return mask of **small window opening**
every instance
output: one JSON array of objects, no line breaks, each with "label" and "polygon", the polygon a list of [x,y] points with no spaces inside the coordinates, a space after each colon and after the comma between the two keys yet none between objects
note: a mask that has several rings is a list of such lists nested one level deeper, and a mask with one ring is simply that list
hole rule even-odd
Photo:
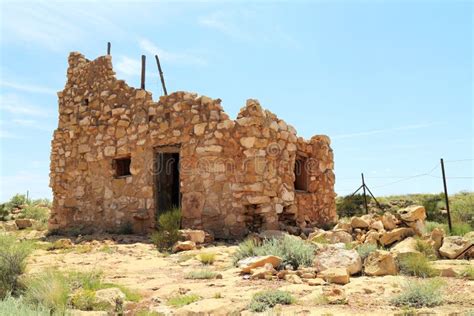
[{"label": "small window opening", "polygon": [[114,163],[115,173],[116,177],[123,177],[130,176],[131,174],[130,170],[131,158],[128,157],[124,158],[114,159]]},{"label": "small window opening", "polygon": [[88,106],[89,104],[89,99],[87,98],[85,98],[82,103],[84,106]]},{"label": "small window opening", "polygon": [[306,163],[306,158],[302,157],[297,157],[295,161],[295,180],[294,184],[295,190],[300,191],[308,191],[308,175]]}]

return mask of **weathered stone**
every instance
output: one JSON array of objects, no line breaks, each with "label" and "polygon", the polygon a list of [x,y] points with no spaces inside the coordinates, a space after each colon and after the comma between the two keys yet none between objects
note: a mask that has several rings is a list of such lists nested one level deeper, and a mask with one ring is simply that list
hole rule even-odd
[{"label": "weathered stone", "polygon": [[118,306],[122,306],[124,302],[126,297],[124,293],[118,288],[113,287],[111,288],[103,289],[95,291],[95,297],[96,303],[101,305],[102,306],[108,306],[112,311],[117,310]]},{"label": "weathered stone", "polygon": [[196,248],[196,244],[192,241],[188,240],[189,241],[178,241],[172,248],[172,252],[177,253],[175,252],[187,251],[192,250]]},{"label": "weathered stone", "polygon": [[350,279],[348,271],[344,268],[330,268],[325,270],[320,273],[321,278],[330,283],[341,284],[348,284]]},{"label": "weathered stone", "polygon": [[385,230],[389,231],[394,229],[398,225],[396,224],[397,222],[396,217],[392,214],[388,212],[386,212],[382,217],[382,219],[381,219]]},{"label": "weathered stone", "polygon": [[241,269],[241,273],[250,273],[251,270],[256,268],[265,266],[265,264],[270,263],[275,269],[279,266],[281,262],[281,258],[280,258],[276,256],[270,256],[272,255],[268,256],[260,256],[250,257],[240,260],[237,264],[240,268]]},{"label": "weathered stone", "polygon": [[410,256],[417,255],[422,256],[421,252],[417,250],[417,241],[414,237],[409,237],[401,241],[391,248],[390,251],[392,253],[396,256],[398,260],[400,260],[408,256]]},{"label": "weathered stone", "polygon": [[325,282],[322,278],[310,278],[312,279],[307,279],[306,282],[308,285],[313,286],[317,286],[326,284],[326,280]]},{"label": "weathered stone", "polygon": [[30,219],[16,219],[15,222],[16,226],[21,230],[32,226],[33,223],[32,222]]},{"label": "weathered stone", "polygon": [[351,226],[354,228],[360,228],[364,229],[369,227],[370,223],[370,222],[360,217],[352,217],[351,220]]},{"label": "weathered stone", "polygon": [[412,205],[400,210],[397,212],[402,220],[408,222],[412,222],[418,220],[422,220],[422,221],[426,219],[426,215],[425,208],[422,206],[416,205]]},{"label": "weathered stone", "polygon": [[331,245],[319,251],[316,255],[313,261],[313,265],[318,271],[322,271],[326,270],[330,268],[345,268],[350,275],[358,273],[362,270],[362,262],[360,257],[356,250],[348,250],[341,247]]},{"label": "weathered stone", "polygon": [[378,231],[380,231],[384,230],[384,226],[382,222],[383,221],[377,220],[379,221],[374,221],[374,222],[370,224],[370,228],[374,229]]},{"label": "weathered stone", "polygon": [[255,137],[242,137],[240,140],[241,145],[245,147],[246,148],[252,148],[254,146],[256,139]]},{"label": "weathered stone", "polygon": [[337,243],[349,243],[353,241],[352,236],[348,233],[347,232],[342,230],[337,230],[339,231],[323,231],[315,233],[312,233],[309,238],[311,240],[317,240],[321,238],[325,239],[326,240],[330,243],[332,244]]},{"label": "weathered stone", "polygon": [[286,275],[285,275],[284,279],[289,282],[295,284],[303,284],[303,281],[298,275],[294,274],[288,274]]},{"label": "weathered stone", "polygon": [[395,275],[399,272],[394,258],[390,252],[381,250],[376,250],[368,255],[368,256],[364,261],[364,273],[367,275],[372,276]]},{"label": "weathered stone", "polygon": [[458,257],[459,255],[473,244],[473,242],[462,237],[458,236],[450,236],[445,238],[444,237],[442,246],[439,249],[439,253],[444,257],[450,259],[454,259]]},{"label": "weathered stone", "polygon": [[185,230],[180,230],[180,233],[183,239],[194,242],[196,244],[204,243],[206,235],[207,234],[203,231],[201,230],[183,229]]},{"label": "weathered stone", "polygon": [[379,242],[384,246],[390,245],[397,241],[401,240],[407,237],[415,235],[413,229],[409,228],[401,227],[402,228],[398,228],[391,230],[393,231],[386,232],[381,235],[379,239]]}]

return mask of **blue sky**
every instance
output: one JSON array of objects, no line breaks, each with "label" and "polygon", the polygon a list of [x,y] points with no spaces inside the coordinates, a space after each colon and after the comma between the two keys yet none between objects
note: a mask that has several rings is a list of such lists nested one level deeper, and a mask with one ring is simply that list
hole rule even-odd
[{"label": "blue sky", "polygon": [[256,98],[267,108],[297,128],[299,135],[308,138],[317,133],[331,136],[335,157],[336,191],[341,195],[350,193],[360,185],[360,173],[364,172],[369,186],[376,195],[443,191],[438,158],[445,157],[449,192],[474,189],[473,78],[473,4],[469,1],[376,1],[258,2],[141,2],[131,1],[109,2],[12,2],[1,1],[0,125],[1,159],[1,201],[15,193],[28,191],[33,198],[52,196],[48,184],[50,140],[57,123],[57,92],[65,86],[68,52],[81,51],[89,60],[105,54],[107,41],[112,42],[113,65],[118,77],[133,86],[139,86],[140,54],[148,56],[147,89],[152,91],[156,100],[161,93],[153,54],[160,54],[168,91],[187,90],[222,99],[225,110],[234,118],[247,98]]}]

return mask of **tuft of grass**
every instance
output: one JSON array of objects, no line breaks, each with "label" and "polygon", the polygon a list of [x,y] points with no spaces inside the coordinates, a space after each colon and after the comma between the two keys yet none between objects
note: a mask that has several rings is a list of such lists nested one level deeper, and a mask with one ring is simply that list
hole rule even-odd
[{"label": "tuft of grass", "polygon": [[362,260],[362,261],[370,255],[370,253],[375,252],[373,251],[377,250],[377,246],[373,244],[367,243],[366,244],[362,244],[357,247],[356,250],[361,258]]},{"label": "tuft of grass", "polygon": [[105,245],[103,246],[98,250],[101,252],[108,253],[106,254],[111,254],[116,252],[116,248],[114,247],[110,247],[109,245]]},{"label": "tuft of grass", "polygon": [[329,304],[329,300],[326,295],[322,294],[320,294],[315,297],[314,302],[317,305],[324,305]]},{"label": "tuft of grass", "polygon": [[150,235],[150,238],[152,241],[160,251],[165,251],[170,249],[180,238],[180,234],[179,230],[181,221],[181,211],[179,208],[175,208],[162,214],[158,217],[157,230]]},{"label": "tuft of grass", "polygon": [[322,244],[328,244],[330,243],[328,239],[326,237],[322,236],[318,236],[311,239],[311,241],[315,243]]},{"label": "tuft of grass", "polygon": [[452,236],[463,236],[467,233],[473,230],[469,223],[463,223],[459,222],[457,223],[453,223],[452,227],[452,231],[449,234]]},{"label": "tuft of grass", "polygon": [[215,272],[205,269],[201,269],[203,270],[198,270],[192,271],[185,275],[185,279],[211,279],[215,278],[217,274]]},{"label": "tuft of grass", "polygon": [[109,306],[106,304],[100,304],[97,300],[95,296],[95,291],[89,290],[80,289],[74,293],[74,294],[71,298],[71,305],[76,309],[84,311],[94,311],[107,310]]},{"label": "tuft of grass", "polygon": [[411,280],[402,286],[402,293],[397,296],[391,300],[391,304],[398,306],[421,308],[422,307],[431,307],[443,304],[442,289],[445,284],[441,279],[435,278],[436,279],[424,280]]},{"label": "tuft of grass", "polygon": [[300,266],[311,266],[316,248],[313,244],[305,241],[293,236],[285,235],[283,238],[266,240],[261,245],[257,245],[254,241],[247,240],[240,244],[239,243],[239,248],[234,255],[234,261],[235,263],[244,258],[252,256],[259,256],[272,255],[280,257],[282,259],[281,266],[291,265],[295,270]]},{"label": "tuft of grass", "polygon": [[42,274],[31,277],[27,282],[28,286],[25,292],[25,298],[27,302],[36,305],[42,305],[53,312],[58,314],[65,313],[68,301],[68,298],[71,292],[71,288],[65,275],[57,271],[49,270]]},{"label": "tuft of grass", "polygon": [[415,244],[415,249],[420,252],[427,258],[430,260],[434,260],[438,257],[436,257],[436,253],[433,247],[427,242],[421,239],[416,239]]},{"label": "tuft of grass", "polygon": [[201,297],[195,294],[188,294],[186,295],[180,295],[172,297],[168,299],[168,305],[170,305],[176,307],[181,307],[192,303],[197,301],[201,299]]},{"label": "tuft of grass", "polygon": [[436,272],[431,265],[431,264],[427,257],[419,254],[412,253],[408,254],[399,261],[399,265],[401,273],[408,275],[420,277],[425,278],[436,276]]},{"label": "tuft of grass", "polygon": [[0,299],[4,297],[9,293],[15,295],[19,293],[22,287],[21,283],[19,281],[20,274],[23,274],[26,266],[26,259],[33,249],[33,245],[31,242],[23,241],[18,242],[15,237],[8,235],[0,235]]},{"label": "tuft of grass", "polygon": [[461,271],[460,276],[469,280],[474,280],[474,267],[472,266],[467,266]]},{"label": "tuft of grass", "polygon": [[46,224],[48,220],[49,216],[49,211],[47,208],[35,205],[29,205],[22,209],[20,214],[22,218],[34,219],[35,220]]},{"label": "tuft of grass", "polygon": [[207,265],[211,265],[214,263],[216,256],[216,254],[214,253],[203,253],[198,255],[198,259],[200,260],[202,264]]},{"label": "tuft of grass", "polygon": [[262,312],[268,309],[273,307],[278,304],[287,305],[293,304],[295,301],[294,297],[287,291],[273,290],[269,290],[267,291],[259,292],[253,295],[252,299],[248,307],[252,312]]},{"label": "tuft of grass", "polygon": [[2,300],[0,300],[0,315],[10,315],[33,316],[50,316],[51,312],[46,308],[40,305],[38,306],[33,306],[25,302],[22,297],[16,298],[8,295]]},{"label": "tuft of grass", "polygon": [[223,298],[222,294],[219,292],[218,292],[214,294],[213,298],[218,299]]},{"label": "tuft of grass", "polygon": [[425,229],[427,233],[431,233],[435,228],[439,228],[445,230],[443,231],[448,232],[448,226],[445,224],[433,221],[426,221],[425,224]]}]

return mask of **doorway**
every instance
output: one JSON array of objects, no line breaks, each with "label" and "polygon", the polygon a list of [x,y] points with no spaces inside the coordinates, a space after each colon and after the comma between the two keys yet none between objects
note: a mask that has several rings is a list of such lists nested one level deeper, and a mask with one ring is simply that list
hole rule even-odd
[{"label": "doorway", "polygon": [[179,172],[179,164],[180,158],[179,151],[179,147],[175,146],[158,147],[155,156],[156,165],[155,170],[155,191],[156,211],[158,216],[170,210],[175,207],[181,207],[180,179]]}]

